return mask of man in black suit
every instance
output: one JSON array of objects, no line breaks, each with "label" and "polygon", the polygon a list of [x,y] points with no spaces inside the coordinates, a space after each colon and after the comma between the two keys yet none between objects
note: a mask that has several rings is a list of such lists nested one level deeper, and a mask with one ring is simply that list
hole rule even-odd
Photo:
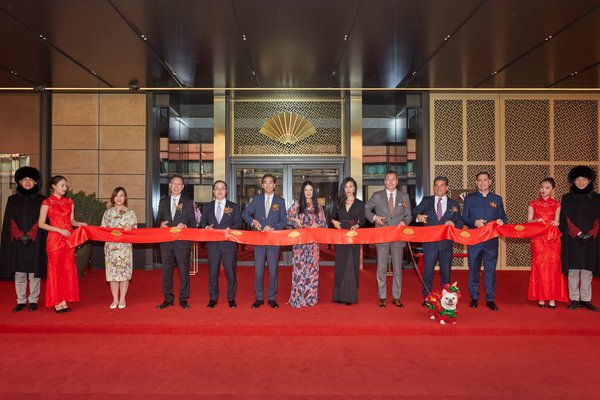
[{"label": "man in black suit", "polygon": [[[179,304],[184,310],[189,308],[188,300],[190,289],[189,267],[191,242],[179,240],[160,244],[161,256],[163,264],[162,285],[164,300],[157,308],[164,309],[174,304],[173,285],[173,270],[176,259],[180,277],[180,285]],[[155,226],[162,228],[195,228],[196,224],[193,200],[181,195],[184,187],[184,180],[182,176],[174,175],[169,178],[170,195],[160,200]]]},{"label": "man in black suit", "polygon": [[[463,222],[461,216],[459,203],[447,196],[448,188],[448,179],[443,176],[439,176],[434,179],[434,196],[430,196],[424,197],[419,205],[413,209],[413,216],[416,222],[429,226],[438,225],[447,225],[463,228]],[[440,241],[423,243],[424,268],[423,277],[423,288],[422,292],[425,298],[431,291],[435,264],[439,259],[441,283],[442,288],[445,284],[450,284],[450,274],[453,256],[453,242],[450,240],[442,240]],[[423,307],[429,307],[424,300]]]},{"label": "man in black suit", "polygon": [[[230,308],[238,307],[235,300],[237,287],[236,268],[237,242],[220,241],[218,242],[207,242],[209,275],[208,284],[210,300],[206,307],[210,308],[214,308],[218,301],[219,294],[218,279],[220,264],[222,260],[227,280],[227,295],[228,303]],[[241,229],[242,223],[240,208],[236,203],[226,200],[227,190],[227,183],[221,180],[218,180],[213,183],[213,193],[215,200],[209,203],[204,206],[200,226],[201,228],[210,229]]]}]

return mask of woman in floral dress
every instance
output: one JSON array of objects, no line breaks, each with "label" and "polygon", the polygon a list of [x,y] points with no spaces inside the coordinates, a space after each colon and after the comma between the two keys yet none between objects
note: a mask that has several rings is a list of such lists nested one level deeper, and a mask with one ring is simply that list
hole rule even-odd
[{"label": "woman in floral dress", "polygon": [[[319,256],[319,243],[312,243],[310,244],[293,245],[293,266],[291,295],[288,303],[294,308],[297,308],[316,305],[318,298]],[[289,220],[293,223],[293,228],[309,228],[326,227],[326,221],[323,207],[318,204],[316,192],[313,183],[309,181],[306,181],[302,184],[299,199],[288,211]]]},{"label": "woman in floral dress", "polygon": [[[113,309],[117,308],[122,309],[126,307],[126,303],[125,298],[127,293],[129,282],[132,276],[133,263],[132,250],[132,244],[126,243],[107,242],[104,249],[105,255],[106,275],[106,279],[110,284],[111,291],[113,298],[110,308]],[[128,208],[127,195],[124,187],[118,187],[113,190],[110,200],[112,206],[104,213],[101,226],[112,228],[121,228],[127,231],[133,229],[137,228],[137,221],[136,216],[133,210]]]}]

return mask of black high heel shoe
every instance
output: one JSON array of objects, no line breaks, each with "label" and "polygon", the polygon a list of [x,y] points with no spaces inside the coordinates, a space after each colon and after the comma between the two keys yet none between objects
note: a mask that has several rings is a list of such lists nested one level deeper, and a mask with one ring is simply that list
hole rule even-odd
[{"label": "black high heel shoe", "polygon": [[66,311],[63,309],[57,309],[56,307],[54,308],[56,313],[58,314],[62,314]]},{"label": "black high heel shoe", "polygon": [[538,307],[543,308],[547,307],[546,306],[545,304],[538,303]]}]

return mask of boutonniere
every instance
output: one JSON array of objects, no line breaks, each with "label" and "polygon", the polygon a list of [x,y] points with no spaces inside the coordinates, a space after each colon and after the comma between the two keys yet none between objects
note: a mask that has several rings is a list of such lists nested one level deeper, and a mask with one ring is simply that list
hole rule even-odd
[{"label": "boutonniere", "polygon": [[490,207],[495,208],[497,208],[497,206],[496,202],[492,201],[489,203]]},{"label": "boutonniere", "polygon": [[407,206],[407,205],[403,200],[400,204],[400,205],[402,208],[406,208]]},{"label": "boutonniere", "polygon": [[279,209],[279,205],[277,204],[272,204],[271,209],[271,210],[276,211],[280,210]]},{"label": "boutonniere", "polygon": [[233,210],[233,209],[229,207],[225,207],[223,211],[224,215],[230,215]]},{"label": "boutonniere", "polygon": [[183,203],[179,203],[176,207],[176,213],[181,213],[183,208]]},{"label": "boutonniere", "polygon": [[459,211],[458,207],[454,206],[451,209],[451,214],[457,213]]}]

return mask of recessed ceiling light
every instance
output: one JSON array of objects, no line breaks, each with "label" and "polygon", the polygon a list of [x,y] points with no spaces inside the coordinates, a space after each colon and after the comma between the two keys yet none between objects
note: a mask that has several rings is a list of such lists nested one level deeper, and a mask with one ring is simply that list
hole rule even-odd
[{"label": "recessed ceiling light", "polygon": [[242,38],[245,42],[247,39],[245,34],[243,34],[242,37]]}]

